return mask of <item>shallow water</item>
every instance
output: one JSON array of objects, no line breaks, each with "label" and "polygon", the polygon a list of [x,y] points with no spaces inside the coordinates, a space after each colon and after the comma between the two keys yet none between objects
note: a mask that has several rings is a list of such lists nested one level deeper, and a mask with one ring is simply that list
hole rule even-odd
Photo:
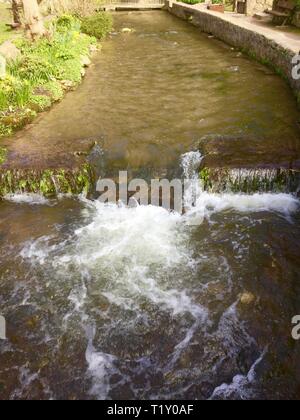
[{"label": "shallow water", "polygon": [[[183,216],[158,207],[146,206],[133,207],[106,205],[80,197],[45,200],[38,196],[15,195],[0,204],[0,311],[7,319],[8,340],[0,342],[0,398],[136,399],[153,398],[205,399],[300,398],[299,345],[291,339],[291,318],[299,312],[299,288],[300,222],[299,201],[291,195],[281,194],[210,194],[202,192],[195,205]],[[283,82],[222,44],[201,34],[186,24],[162,13],[120,14],[116,21],[116,29],[129,26],[137,29],[133,35],[117,34],[104,44],[104,49],[83,85],[27,132],[32,139],[63,139],[70,145],[73,139],[103,134],[108,157],[107,170],[144,168],[146,173],[155,174],[170,166],[177,166],[179,172],[188,173],[196,154],[185,154],[180,161],[180,155],[189,151],[195,140],[208,132],[236,133],[239,129],[256,134],[263,133],[275,139],[284,132],[296,145],[297,133],[295,123],[298,114]],[[200,217],[201,225],[193,226],[189,222],[195,215]],[[240,69],[240,77],[226,69],[237,65]],[[216,73],[210,84],[202,74],[211,74],[213,68]],[[85,109],[85,124],[75,116]],[[245,292],[253,295],[248,303],[241,298]],[[162,82],[167,72],[171,85]],[[268,115],[278,115],[275,125]],[[169,62],[179,64],[171,71]]]},{"label": "shallow water", "polygon": [[[248,155],[260,151],[266,161],[271,154],[273,161],[287,154],[289,164],[298,159],[300,154],[300,139],[298,123],[300,116],[291,92],[286,83],[265,67],[250,60],[239,52],[219,41],[209,37],[190,25],[164,12],[146,12],[140,13],[115,13],[115,33],[103,45],[102,53],[93,58],[94,64],[83,84],[50,112],[38,118],[32,127],[19,133],[13,143],[10,138],[7,143],[12,157],[21,165],[27,165],[36,160],[43,165],[47,162],[51,165],[65,165],[73,157],[65,154],[85,150],[97,139],[107,151],[110,169],[163,170],[177,161],[178,155],[187,151],[203,136],[220,135],[230,138],[244,137],[245,149],[237,145],[239,158],[247,161]],[[122,28],[134,28],[135,33],[121,33]]]}]

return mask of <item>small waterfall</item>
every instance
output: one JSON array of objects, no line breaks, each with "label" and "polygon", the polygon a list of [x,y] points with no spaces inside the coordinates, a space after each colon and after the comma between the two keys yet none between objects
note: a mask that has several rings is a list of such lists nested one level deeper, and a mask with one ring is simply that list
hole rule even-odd
[{"label": "small waterfall", "polygon": [[287,169],[259,168],[217,168],[201,167],[204,157],[200,151],[192,151],[182,155],[180,165],[183,173],[183,177],[186,182],[184,199],[186,207],[191,208],[203,192],[216,193],[243,193],[247,194],[260,193],[292,193],[298,195],[300,192],[300,171]]},{"label": "small waterfall", "polygon": [[188,210],[195,206],[196,202],[202,191],[201,184],[199,181],[199,169],[203,158],[202,154],[198,151],[191,151],[181,156],[181,167],[183,172],[183,176],[185,181],[184,200],[184,206],[186,210]]},{"label": "small waterfall", "polygon": [[201,168],[204,157],[199,151],[192,151],[181,156],[181,167],[185,183],[184,200],[185,220],[190,224],[201,224],[205,218],[210,218],[213,214],[224,211],[228,209],[234,209],[240,212],[273,211],[288,215],[293,213],[299,209],[299,200],[292,194],[297,195],[300,190],[300,172],[289,170],[265,169],[247,169],[241,168],[237,169],[223,168]]}]

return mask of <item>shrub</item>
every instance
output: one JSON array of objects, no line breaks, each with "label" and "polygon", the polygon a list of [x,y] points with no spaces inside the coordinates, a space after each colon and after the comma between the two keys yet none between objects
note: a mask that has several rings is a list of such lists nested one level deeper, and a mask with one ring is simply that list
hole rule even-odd
[{"label": "shrub", "polygon": [[29,55],[27,56],[23,56],[19,62],[11,66],[10,67],[10,73],[15,76],[27,81],[36,82],[41,80],[45,81],[49,81],[54,74],[56,74],[56,68],[49,62],[48,57],[39,55]]},{"label": "shrub", "polygon": [[80,31],[81,24],[80,20],[75,17],[74,16],[65,14],[65,15],[60,16],[56,21],[56,29],[61,32],[68,31]]},{"label": "shrub", "polygon": [[81,29],[83,33],[94,37],[101,40],[111,31],[113,22],[111,14],[104,12],[99,12],[94,15],[89,17],[87,17],[82,19]]},{"label": "shrub", "polygon": [[0,110],[4,110],[10,107],[23,107],[28,102],[31,92],[31,87],[30,83],[26,80],[21,80],[15,77],[11,76],[7,76],[6,79],[0,81]]},{"label": "shrub", "polygon": [[64,93],[63,89],[61,85],[58,81],[52,81],[43,85],[43,89],[48,92],[53,101],[56,102],[62,99],[64,95]]},{"label": "shrub", "polygon": [[202,3],[206,0],[181,0],[181,2],[188,4],[194,5],[197,4]]}]

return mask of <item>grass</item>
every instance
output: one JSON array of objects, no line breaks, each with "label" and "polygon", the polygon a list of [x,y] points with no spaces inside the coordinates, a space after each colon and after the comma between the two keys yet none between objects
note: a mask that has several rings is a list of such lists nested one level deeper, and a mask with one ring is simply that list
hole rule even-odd
[{"label": "grass", "polygon": [[6,40],[11,36],[12,32],[6,25],[7,22],[10,22],[11,19],[10,14],[8,9],[7,11],[8,5],[9,4],[6,4],[0,3],[0,44],[4,42]]},{"label": "grass", "polygon": [[11,39],[20,38],[22,37],[22,31],[11,30],[10,28],[5,25],[13,20],[12,19],[9,9],[8,11],[9,4],[0,3],[0,44],[1,44],[7,40]]},{"label": "grass", "polygon": [[[96,38],[81,32],[81,21],[71,16],[65,15],[48,23],[48,30],[51,36],[40,40],[34,43],[23,38],[14,39],[14,42],[21,52],[21,56],[16,62],[8,63],[6,79],[0,81],[0,137],[9,135],[32,120],[38,112],[49,109],[54,102],[62,99],[65,90],[75,86],[81,82],[83,73],[83,56],[90,56],[90,46],[97,43]],[[103,24],[100,35],[102,39],[112,27],[110,16],[104,18],[101,13]],[[99,14],[96,21],[99,30]]]},{"label": "grass", "polygon": [[5,149],[0,147],[0,164],[3,164],[5,162],[6,158],[6,151]]}]

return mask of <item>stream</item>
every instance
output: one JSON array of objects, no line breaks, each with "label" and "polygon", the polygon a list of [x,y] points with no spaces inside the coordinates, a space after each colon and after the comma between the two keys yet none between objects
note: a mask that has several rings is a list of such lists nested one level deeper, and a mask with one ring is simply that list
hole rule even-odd
[{"label": "stream", "polygon": [[[299,344],[291,337],[292,317],[300,313],[299,257],[300,253],[300,221],[299,200],[291,194],[271,192],[248,195],[228,192],[219,195],[201,191],[192,210],[183,215],[155,206],[133,206],[106,204],[82,196],[47,199],[37,195],[14,194],[0,203],[0,314],[6,318],[8,339],[0,342],[0,399],[287,399],[300,397]],[[98,138],[105,153],[105,175],[115,177],[119,170],[127,170],[132,177],[137,174],[145,179],[176,175],[196,178],[202,155],[192,149],[199,139],[207,135],[243,136],[264,142],[275,149],[282,143],[296,154],[300,152],[299,117],[295,102],[286,84],[271,71],[218,41],[164,12],[116,13],[114,32],[103,45],[82,85],[48,113],[43,115],[27,130],[17,134],[17,145],[37,154],[39,144],[46,155],[49,149],[58,154],[67,149],[76,150],[92,139]],[[188,219],[196,214],[202,216],[199,225],[190,224]],[[133,28],[133,33],[122,32],[122,28]]]}]

